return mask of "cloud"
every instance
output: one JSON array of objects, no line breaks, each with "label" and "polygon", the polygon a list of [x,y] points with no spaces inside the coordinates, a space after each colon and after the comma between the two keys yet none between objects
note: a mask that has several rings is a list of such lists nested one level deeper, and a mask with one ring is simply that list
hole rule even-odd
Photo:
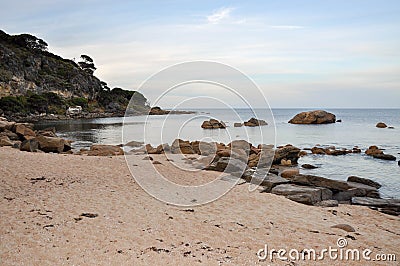
[{"label": "cloud", "polygon": [[207,16],[207,21],[212,24],[217,24],[226,19],[230,17],[230,14],[233,10],[233,8],[220,8],[212,13],[211,15]]},{"label": "cloud", "polygon": [[269,26],[270,28],[275,29],[291,30],[297,29],[301,29],[305,28],[304,26],[292,25],[273,25]]}]

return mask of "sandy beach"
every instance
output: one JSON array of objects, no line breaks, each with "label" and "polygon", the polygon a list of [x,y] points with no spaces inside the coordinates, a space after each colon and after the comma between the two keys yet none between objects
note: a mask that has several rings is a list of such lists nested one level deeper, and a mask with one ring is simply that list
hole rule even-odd
[{"label": "sandy beach", "polygon": [[[256,253],[267,244],[269,249],[312,249],[321,250],[330,246],[337,248],[337,238],[345,238],[348,243],[347,248],[364,250],[368,248],[372,251],[371,258],[380,253],[397,255],[400,244],[400,223],[398,217],[388,215],[360,206],[342,205],[330,208],[303,205],[273,194],[248,191],[248,184],[237,185],[228,193],[217,201],[198,207],[175,207],[157,200],[145,192],[133,179],[126,164],[124,156],[103,157],[23,152],[4,146],[0,150],[0,191],[1,197],[0,218],[0,265],[190,265],[194,264],[217,265],[398,265],[398,262],[356,261],[347,262],[326,258],[321,261],[303,261],[259,260]],[[177,170],[161,155],[153,155],[162,164],[156,166],[159,171],[174,176],[174,181],[184,180],[214,180],[219,173],[210,171],[190,172]],[[136,155],[138,162],[137,174],[144,174],[148,171],[142,159],[145,155]],[[341,229],[330,227],[339,224],[348,224],[355,228],[355,232],[347,232]]]}]

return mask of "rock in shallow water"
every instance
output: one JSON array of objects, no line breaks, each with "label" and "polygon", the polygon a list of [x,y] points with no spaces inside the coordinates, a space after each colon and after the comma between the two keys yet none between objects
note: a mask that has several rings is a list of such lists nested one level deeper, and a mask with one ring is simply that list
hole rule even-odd
[{"label": "rock in shallow water", "polygon": [[371,179],[363,178],[355,176],[349,176],[347,180],[348,182],[352,182],[364,184],[378,189],[382,186],[379,183],[372,180]]},{"label": "rock in shallow water", "polygon": [[385,160],[395,161],[396,159],[396,157],[392,155],[388,154],[374,154],[373,156],[372,154],[373,158]]},{"label": "rock in shallow water", "polygon": [[334,114],[321,110],[317,110],[313,111],[303,112],[298,114],[289,121],[289,123],[296,124],[320,124],[335,123],[336,121],[336,117]]}]

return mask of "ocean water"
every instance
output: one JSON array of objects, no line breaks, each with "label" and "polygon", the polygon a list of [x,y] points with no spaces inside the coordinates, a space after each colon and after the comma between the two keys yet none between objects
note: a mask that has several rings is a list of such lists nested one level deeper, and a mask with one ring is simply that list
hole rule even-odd
[{"label": "ocean water", "polygon": [[[190,114],[159,116],[139,116],[124,118],[120,117],[85,120],[55,121],[47,121],[36,124],[37,128],[55,126],[59,135],[75,141],[72,147],[76,148],[89,147],[92,143],[115,144],[125,143],[131,140],[141,141],[155,145],[162,143],[170,143],[175,139],[214,141],[228,143],[235,139],[246,139],[255,146],[261,143],[279,145],[291,144],[301,148],[310,148],[316,145],[336,146],[338,148],[350,148],[357,146],[364,150],[373,144],[385,149],[385,153],[391,154],[400,159],[400,109],[326,109],[336,115],[337,119],[342,119],[341,123],[321,125],[294,125],[287,123],[294,115],[307,109],[275,109],[269,110],[257,109],[253,110],[247,109],[198,109],[196,114]],[[400,198],[400,168],[395,161],[387,161],[375,159],[362,153],[336,156],[309,155],[301,158],[298,164],[309,163],[320,167],[312,170],[300,170],[304,173],[319,175],[338,180],[346,180],[348,176],[353,175],[372,179],[382,184],[380,191],[383,198]],[[244,127],[236,128],[232,126],[234,122],[246,121],[255,116],[268,122],[267,126],[252,128]],[[203,121],[210,118],[215,118],[223,121],[228,125],[227,129],[202,130],[200,126]],[[395,129],[379,129],[374,126],[381,121]]]}]

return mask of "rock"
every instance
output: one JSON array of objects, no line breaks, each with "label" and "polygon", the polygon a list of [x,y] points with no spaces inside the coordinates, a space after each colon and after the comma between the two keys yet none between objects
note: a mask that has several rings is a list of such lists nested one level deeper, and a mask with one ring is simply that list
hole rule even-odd
[{"label": "rock", "polygon": [[327,200],[332,196],[332,192],[328,189],[317,187],[310,187],[300,186],[292,184],[282,184],[274,187],[271,191],[274,194],[286,196],[287,198],[297,202],[309,205],[313,205],[323,200]]},{"label": "rock", "polygon": [[142,159],[143,160],[148,160],[153,161],[153,158],[151,156],[147,156]]},{"label": "rock", "polygon": [[250,153],[251,145],[252,147],[251,143],[250,143],[245,140],[235,140],[230,143],[227,145],[233,149],[243,150],[244,151],[248,154]]},{"label": "rock", "polygon": [[370,146],[365,152],[365,154],[373,156],[373,155],[382,154],[383,154],[383,151],[378,148],[378,147],[374,145],[375,146]]},{"label": "rock", "polygon": [[149,115],[165,115],[170,113],[170,111],[162,110],[160,107],[156,106],[157,107],[152,107],[149,112]]},{"label": "rock", "polygon": [[291,166],[292,164],[291,160],[282,159],[280,163],[280,165],[285,166]]},{"label": "rock", "polygon": [[301,167],[305,169],[315,169],[319,167],[309,164],[302,164]]},{"label": "rock", "polygon": [[2,136],[4,137],[0,137],[0,147],[7,146],[13,146],[14,143],[6,136]]},{"label": "rock", "polygon": [[200,155],[202,155],[207,156],[211,154],[215,154],[217,150],[217,146],[216,143],[212,143],[201,141],[193,141],[191,144],[191,146],[194,152]]},{"label": "rock", "polygon": [[26,139],[28,140],[24,140],[20,145],[20,150],[23,151],[33,152],[37,152],[39,148],[39,144],[37,140],[35,139]]},{"label": "rock", "polygon": [[217,119],[211,119],[208,121],[204,121],[201,126],[204,129],[218,129],[216,128],[225,129],[226,127],[226,126],[224,122],[216,120]]},{"label": "rock", "polygon": [[377,208],[379,212],[380,211],[387,214],[399,216],[400,214],[400,199],[381,199],[366,197],[353,197],[351,201],[352,205],[358,205],[367,206],[373,208]]},{"label": "rock", "polygon": [[234,127],[242,127],[243,125],[243,123],[234,123]]},{"label": "rock", "polygon": [[389,126],[388,129],[394,129],[394,127],[393,126]]},{"label": "rock", "polygon": [[300,149],[291,145],[287,145],[285,146],[276,150],[275,151],[273,162],[273,164],[280,164],[282,160],[283,159],[292,161],[291,162],[291,164],[297,164],[298,159],[299,157]]},{"label": "rock", "polygon": [[333,114],[322,110],[316,110],[314,111],[303,112],[298,114],[289,121],[289,123],[296,124],[320,124],[335,123],[337,117]]},{"label": "rock", "polygon": [[50,137],[57,137],[56,132],[56,131],[55,127],[50,127],[52,128],[48,128],[41,130],[37,131],[36,134],[36,135],[40,135]]},{"label": "rock", "polygon": [[162,163],[158,161],[153,161],[153,164],[161,164],[162,166]]},{"label": "rock", "polygon": [[392,155],[388,154],[373,154],[373,156],[372,154],[373,158],[385,160],[395,161],[396,159],[396,157]]},{"label": "rock", "polygon": [[331,226],[331,228],[336,228],[341,229],[347,232],[356,232],[356,230],[351,225],[345,224],[339,224]]},{"label": "rock", "polygon": [[343,191],[347,190],[352,187],[347,183],[348,182],[342,181],[334,180],[318,176],[310,175],[306,175],[301,174],[291,177],[290,179],[292,182],[297,184],[304,185],[322,187],[328,188],[334,191]]},{"label": "rock", "polygon": [[317,205],[321,207],[337,207],[339,204],[337,200],[333,200],[333,199],[331,200],[324,200],[318,203]]},{"label": "rock", "polygon": [[282,171],[281,176],[282,177],[286,179],[289,179],[293,177],[294,176],[299,174],[299,169],[286,169]]},{"label": "rock", "polygon": [[371,179],[363,178],[355,176],[349,176],[347,180],[348,182],[352,182],[364,184],[378,189],[382,186],[379,183],[372,180]]},{"label": "rock", "polygon": [[381,122],[380,122],[376,124],[376,127],[379,128],[386,128],[387,126],[385,123]]},{"label": "rock", "polygon": [[160,154],[164,152],[164,148],[162,144],[159,145],[155,148],[154,148],[149,144],[148,143],[145,147],[147,153],[150,154]]},{"label": "rock", "polygon": [[399,159],[398,164],[400,167],[400,161]]},{"label": "rock", "polygon": [[337,119],[339,120],[337,120],[335,121],[339,123],[343,121],[341,119]]},{"label": "rock", "polygon": [[252,118],[250,119],[246,122],[244,122],[244,126],[252,127],[261,126],[267,125],[267,122],[263,120],[259,120],[255,118]]},{"label": "rock", "polygon": [[245,172],[242,176],[243,180],[244,179],[248,182],[259,185],[264,187],[264,190],[261,192],[270,192],[272,188],[273,188],[278,185],[288,183],[289,181],[275,174],[268,173],[267,171],[259,170],[258,170],[253,173],[248,173],[248,171]]},{"label": "rock", "polygon": [[86,153],[90,156],[109,156],[120,155],[124,155],[124,154],[123,150],[119,147],[114,145],[107,145],[95,144],[91,146],[89,151]]},{"label": "rock", "polygon": [[189,141],[185,141],[180,139],[175,139],[171,146],[171,152],[174,154],[196,154],[191,145]]},{"label": "rock", "polygon": [[45,152],[53,152],[60,153],[64,151],[64,145],[65,143],[64,139],[56,137],[47,137],[40,135],[36,137],[36,139],[39,144],[39,149]]},{"label": "rock", "polygon": [[23,140],[28,139],[32,139],[36,137],[36,135],[34,131],[30,128],[28,127],[24,124],[17,123],[15,126],[15,133],[21,137],[22,139]]},{"label": "rock", "polygon": [[356,188],[351,188],[349,189],[344,191],[340,191],[336,193],[334,193],[332,198],[340,202],[349,202],[354,197],[362,197],[366,196],[366,191],[362,189]]},{"label": "rock", "polygon": [[127,142],[124,146],[135,147],[140,147],[144,145],[144,144],[143,142],[135,141],[129,141],[131,142]]},{"label": "rock", "polygon": [[315,147],[311,148],[312,155],[313,154],[318,154],[322,155],[326,154],[326,153],[325,149],[318,147]]},{"label": "rock", "polygon": [[13,122],[9,122],[6,120],[2,120],[4,121],[0,121],[0,132],[5,131],[3,130],[8,130],[12,131],[12,128],[13,130],[15,124],[17,123]]},{"label": "rock", "polygon": [[247,168],[247,164],[237,159],[228,157],[222,157],[217,160],[217,161],[212,163],[204,169],[207,170],[211,170],[228,173],[239,172],[243,173]]}]

